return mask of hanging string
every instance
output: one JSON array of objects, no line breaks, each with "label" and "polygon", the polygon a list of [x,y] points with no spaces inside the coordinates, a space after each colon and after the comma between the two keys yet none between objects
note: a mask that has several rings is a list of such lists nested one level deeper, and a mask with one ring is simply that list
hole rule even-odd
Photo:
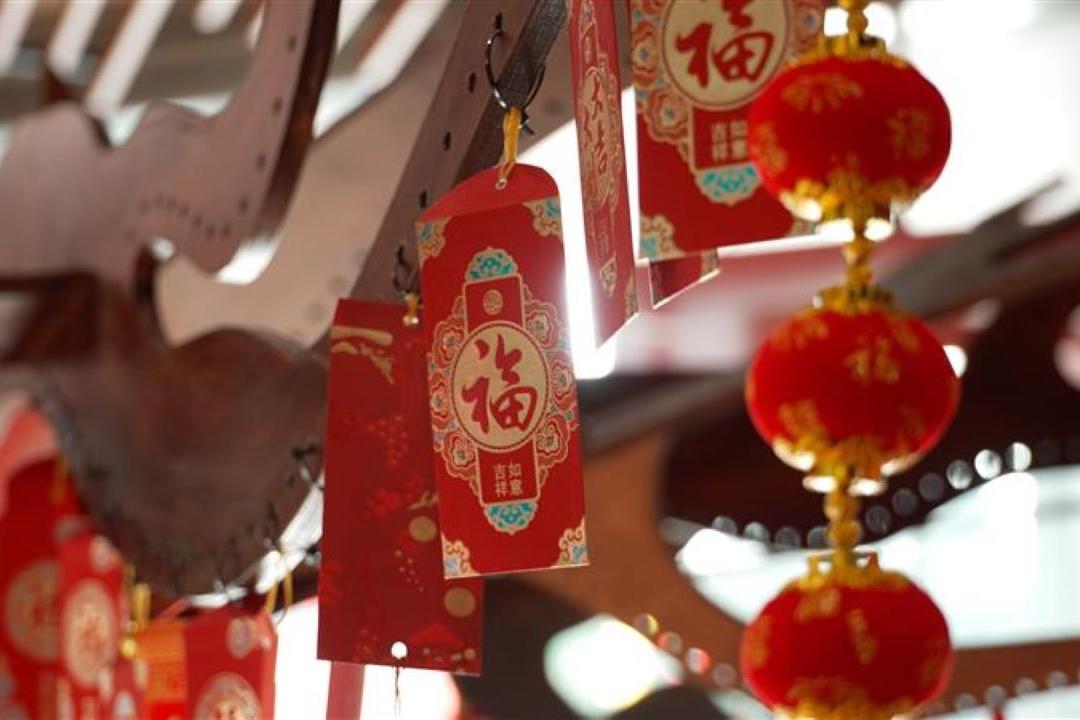
[{"label": "hanging string", "polygon": [[858,48],[862,43],[868,26],[868,21],[865,15],[865,10],[870,0],[839,0],[840,7],[847,11],[847,36],[850,49]]},{"label": "hanging string", "polygon": [[135,570],[132,565],[128,564],[124,566],[123,581],[123,592],[128,604],[128,619],[121,638],[120,649],[121,656],[128,661],[135,658],[137,654],[137,636],[147,628],[149,624],[151,604],[151,593],[150,586],[146,583],[137,583]]},{"label": "hanging string", "polygon": [[501,190],[507,186],[509,176],[516,162],[518,153],[518,143],[522,122],[522,110],[516,106],[510,106],[505,113],[502,125],[504,141],[503,152],[498,168],[498,180],[495,187]]},{"label": "hanging string", "polygon": [[405,294],[404,298],[406,306],[406,311],[401,321],[405,327],[411,328],[416,327],[419,323],[419,315],[420,297],[418,293],[414,292],[410,292]]},{"label": "hanging string", "polygon": [[401,717],[402,701],[400,686],[400,678],[402,667],[398,664],[394,669],[394,688],[393,711],[395,717]]},{"label": "hanging string", "polygon": [[277,602],[280,587],[282,598],[282,617],[278,619],[278,623],[282,620],[293,602],[294,594],[293,576],[284,552],[279,547],[278,552],[281,558],[283,567],[283,574],[281,580],[273,583],[268,590],[265,598],[264,609],[269,615],[274,612]]},{"label": "hanging string", "polygon": [[847,266],[845,270],[845,277],[847,285],[852,288],[865,287],[871,284],[873,277],[873,273],[870,263],[874,248],[874,243],[866,236],[866,221],[855,221],[853,225],[854,238],[844,245],[843,252]]},{"label": "hanging string", "polygon": [[850,566],[855,564],[854,550],[862,536],[862,529],[858,519],[860,500],[850,493],[851,479],[851,470],[844,470],[835,476],[835,486],[827,494],[824,501],[824,512],[829,521],[826,537],[834,550],[833,563],[838,566]]}]

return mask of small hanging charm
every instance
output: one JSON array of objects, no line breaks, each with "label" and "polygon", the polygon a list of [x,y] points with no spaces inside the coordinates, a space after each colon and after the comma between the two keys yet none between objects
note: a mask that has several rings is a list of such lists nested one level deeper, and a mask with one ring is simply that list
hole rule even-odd
[{"label": "small hanging charm", "polygon": [[586,564],[587,560],[576,385],[569,350],[559,198],[554,182],[541,168],[515,164],[517,117],[512,107],[507,115],[503,162],[459,184],[422,215],[416,227],[430,356],[428,377],[445,574],[448,578]]}]

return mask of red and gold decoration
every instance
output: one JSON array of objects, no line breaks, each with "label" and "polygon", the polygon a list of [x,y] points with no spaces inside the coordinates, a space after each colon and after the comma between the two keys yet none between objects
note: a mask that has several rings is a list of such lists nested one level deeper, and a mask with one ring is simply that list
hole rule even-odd
[{"label": "red and gold decoration", "polygon": [[61,717],[84,718],[108,717],[109,708],[103,707],[102,699],[103,689],[113,700],[115,672],[120,656],[120,642],[126,616],[126,605],[123,599],[123,564],[120,556],[107,539],[89,530],[84,530],[64,541],[60,549],[61,581],[59,596],[59,635],[61,670],[58,686],[58,712]]},{"label": "red and gold decoration", "polygon": [[651,259],[668,258],[697,253],[725,245],[784,237],[794,229],[791,216],[761,185],[760,173],[750,159],[749,105],[789,58],[812,48],[823,25],[824,0],[677,0],[630,0],[633,79],[637,103],[637,136],[640,178],[641,230],[640,256]]},{"label": "red and gold decoration", "polygon": [[[900,186],[920,193],[939,174],[948,150],[948,113],[939,94],[920,76],[898,91],[885,77],[862,74],[888,67],[914,73],[904,62],[888,54],[880,40],[865,35],[864,0],[843,0],[849,11],[848,34],[824,39],[818,49],[800,58],[778,75],[753,106],[755,153],[771,188],[808,219],[846,222],[854,236],[845,248],[847,268],[844,284],[821,292],[813,307],[800,311],[772,334],[752,362],[746,385],[747,404],[756,428],[782,459],[808,474],[807,487],[828,492],[840,477],[855,492],[868,495],[883,490],[883,476],[909,467],[937,442],[951,421],[958,403],[959,383],[940,344],[920,321],[894,309],[887,292],[873,283],[869,260],[874,246],[866,235],[872,221],[890,221],[892,210],[915,197]],[[886,132],[887,119],[914,114],[931,120],[917,123],[924,132],[897,135]],[[770,162],[778,167],[775,155],[785,158],[785,167],[819,169],[823,174],[797,178],[791,185],[770,170]],[[822,129],[796,143],[774,129],[801,126],[803,109]],[[927,101],[909,112],[888,103],[917,96]],[[818,194],[797,194],[811,185],[827,188]],[[870,174],[843,174],[864,165]],[[825,168],[821,157],[845,164]],[[929,162],[911,160],[913,153]],[[888,179],[903,176],[902,184]]]},{"label": "red and gold decoration", "polygon": [[884,720],[915,715],[944,691],[954,659],[946,621],[930,597],[902,574],[879,569],[875,555],[859,559],[841,550],[831,560],[831,566],[823,570],[820,559],[812,559],[809,573],[785,587],[745,629],[740,659],[744,677],[754,694],[782,717],[839,720]]},{"label": "red and gold decoration", "polygon": [[910,466],[937,442],[945,431],[957,407],[959,383],[939,342],[921,321],[892,308],[881,290],[855,301],[847,292],[860,292],[859,286],[845,286],[824,293],[819,305],[799,312],[772,333],[753,360],[747,377],[746,396],[750,415],[759,433],[785,462],[807,473],[807,489],[829,491],[837,474],[850,472],[853,491],[871,495],[884,489],[884,477]]},{"label": "red and gold decoration", "polygon": [[449,578],[587,564],[577,393],[568,337],[560,206],[555,182],[540,168],[514,164],[518,116],[513,108],[507,115],[505,162],[460,183],[421,216],[417,228],[425,322],[430,340],[428,380],[445,577]]},{"label": "red and gold decoration", "polygon": [[336,661],[409,667],[479,674],[481,666],[483,601],[483,581],[478,578],[444,579],[427,388],[426,339],[421,323],[403,323],[404,306],[343,300],[338,305],[331,336],[324,519],[319,587],[319,658]]},{"label": "red and gold decoration", "polygon": [[59,599],[61,576],[58,541],[84,525],[63,461],[53,458],[28,465],[11,468],[14,472],[7,484],[9,512],[0,519],[0,677],[0,717],[54,717],[57,705],[57,688],[61,670]]},{"label": "red and gold decoration", "polygon": [[277,634],[268,612],[230,605],[185,623],[183,637],[188,697],[187,712],[181,716],[201,720],[216,720],[223,717],[232,720],[270,720],[274,714],[274,672],[277,649]]},{"label": "red and gold decoration", "polygon": [[803,56],[776,76],[754,103],[749,116],[750,153],[767,188],[776,195],[799,217],[812,221],[847,221],[860,233],[876,222],[891,222],[894,212],[912,203],[940,175],[949,153],[951,134],[949,110],[939,91],[908,62],[888,52],[880,40],[865,35],[864,0],[842,0],[840,4],[849,9],[849,34],[824,39],[817,49]]},{"label": "red and gold decoration", "polygon": [[774,331],[751,363],[746,386],[747,407],[757,430],[784,461],[806,473],[805,487],[824,493],[831,554],[811,558],[809,573],[786,587],[745,630],[741,656],[742,670],[753,692],[781,716],[830,720],[883,720],[916,715],[943,692],[953,661],[946,621],[929,596],[900,574],[880,569],[875,555],[855,552],[862,535],[858,497],[883,491],[887,476],[911,466],[936,443],[948,427],[958,404],[959,382],[940,344],[922,322],[895,309],[887,292],[873,283],[869,260],[874,245],[867,236],[873,222],[891,222],[893,212],[909,203],[938,176],[949,150],[948,110],[934,88],[901,60],[887,54],[881,41],[865,36],[864,0],[841,0],[849,14],[847,35],[831,38],[778,74],[751,110],[751,151],[766,183],[795,213],[808,220],[843,223],[854,235],[844,250],[847,267],[844,283],[820,293],[813,306],[800,311]]},{"label": "red and gold decoration", "polygon": [[586,246],[589,265],[597,343],[606,341],[637,313],[637,300],[624,151],[617,40],[614,0],[572,0],[568,5],[568,31],[575,103],[575,113],[579,150]]}]

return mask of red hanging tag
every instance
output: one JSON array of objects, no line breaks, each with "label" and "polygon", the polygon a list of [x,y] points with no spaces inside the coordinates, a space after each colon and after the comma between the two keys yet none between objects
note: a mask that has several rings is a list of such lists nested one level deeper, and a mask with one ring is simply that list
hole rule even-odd
[{"label": "red hanging tag", "polygon": [[147,667],[147,683],[144,700],[145,717],[149,720],[172,720],[189,716],[188,704],[187,663],[184,635],[184,623],[178,620],[154,621],[137,635],[137,651],[139,660]]},{"label": "red hanging tag", "polygon": [[59,638],[61,669],[57,692],[58,713],[62,717],[100,717],[105,714],[100,699],[101,687],[112,685],[114,668],[119,660],[119,643],[126,616],[125,606],[122,599],[123,569],[120,555],[105,538],[88,529],[62,541],[60,549]]},{"label": "red hanging tag", "polygon": [[637,302],[625,163],[617,41],[613,0],[570,0],[568,29],[575,104],[575,116],[579,149],[586,246],[592,286],[593,311],[598,346],[608,339],[637,313]]},{"label": "red hanging tag", "polygon": [[748,155],[747,114],[750,103],[789,58],[812,48],[822,30],[825,0],[740,0],[733,2],[688,2],[669,0],[628,0],[632,27],[632,70],[637,99],[637,137],[640,179],[641,233],[640,254],[651,259],[676,257],[721,246],[782,237],[791,234],[796,226],[789,212],[766,192]]},{"label": "red hanging tag", "polygon": [[58,609],[60,570],[56,537],[82,525],[83,520],[71,491],[63,465],[55,459],[24,466],[7,481],[9,511],[0,521],[0,680],[0,713],[30,717],[55,717],[56,693],[60,657]]},{"label": "red hanging tag", "polygon": [[719,265],[716,251],[706,251],[701,253],[663,260],[648,261],[649,274],[652,306],[657,307],[672,299],[679,294],[697,284],[713,277],[719,273]]},{"label": "red hanging tag", "polygon": [[486,170],[461,183],[421,216],[417,229],[423,294],[430,342],[429,384],[445,575],[457,577],[587,564],[576,384],[569,352],[559,198],[553,180],[539,168],[517,164],[503,189],[497,189],[501,169]]},{"label": "red hanging tag", "polygon": [[270,720],[274,717],[274,678],[277,644],[276,629],[266,611],[227,606],[186,623],[184,630],[184,642],[187,665],[188,711],[195,720],[230,717]]},{"label": "red hanging tag", "polygon": [[337,661],[422,668],[478,674],[481,666],[483,587],[481,580],[444,580],[439,538],[439,498],[436,494],[426,380],[426,338],[420,325],[405,326],[403,306],[343,300],[339,302],[331,334],[331,342],[324,521],[319,589],[319,658]]}]

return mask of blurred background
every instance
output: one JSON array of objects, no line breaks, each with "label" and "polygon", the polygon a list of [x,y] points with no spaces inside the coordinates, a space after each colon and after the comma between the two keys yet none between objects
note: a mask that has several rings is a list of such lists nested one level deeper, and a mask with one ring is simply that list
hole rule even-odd
[{"label": "blurred background", "polygon": [[[615,447],[620,421],[684,428],[666,447],[657,476],[656,533],[684,579],[717,609],[745,623],[805,562],[797,548],[816,544],[812,534],[725,516],[684,487],[759,480],[719,469],[725,461],[744,468],[768,449],[721,441],[728,423],[744,422],[738,388],[743,368],[769,328],[839,274],[842,262],[836,248],[817,238],[791,238],[778,243],[720,251],[720,273],[637,320],[612,343],[596,349],[588,312],[573,312],[573,349],[585,407],[597,420],[596,446]],[[347,292],[366,255],[437,82],[462,13],[460,0],[343,0],[332,69],[315,118],[316,141],[282,225],[211,278],[179,256],[165,266],[156,289],[164,330],[176,343],[220,326],[260,327],[310,344],[327,329],[335,298]],[[953,243],[1006,231],[1030,235],[1080,208],[1080,2],[1068,0],[903,0],[870,4],[870,29],[916,65],[945,95],[953,116],[953,147],[945,172],[879,252],[881,274],[907,280],[903,270],[940,263],[940,285],[970,281],[963,259],[1012,262],[984,243],[960,254],[946,252]],[[912,480],[866,513],[884,563],[912,576],[939,601],[960,647],[1004,646],[1080,635],[1080,424],[1053,434],[1023,433],[963,457],[937,453],[915,469]],[[492,581],[488,622],[488,673],[483,681],[456,682],[444,674],[412,670],[400,674],[402,718],[523,717],[538,706],[552,717],[768,717],[735,683],[735,668],[709,657],[690,634],[667,631],[644,605],[630,624],[529,583]],[[21,116],[63,98],[85,105],[114,145],[127,140],[150,103],[167,98],[206,115],[225,107],[249,60],[261,19],[260,3],[249,0],[0,0],[0,153]],[[1001,388],[997,411],[1004,418],[1035,378],[1025,375],[1025,356],[1042,350],[1003,335],[990,352],[976,353],[978,339],[1011,307],[996,298],[976,298],[932,319],[959,374],[1009,358],[1009,388]],[[315,660],[316,607],[310,599],[288,609],[280,625],[277,704],[282,719],[323,715],[329,665]],[[987,705],[1010,695],[1010,718],[1080,718],[1080,655],[1049,673],[1012,677],[980,696],[962,695],[938,711],[942,717],[988,717]],[[539,133],[522,158],[551,172],[565,198],[580,196],[575,129],[569,117],[569,90],[554,79],[567,64],[565,40],[556,42],[532,124]],[[1050,350],[1063,382],[1039,400],[1075,409],[1080,370],[1080,314],[1072,312]],[[580,204],[563,202],[570,308],[589,305]],[[365,670],[364,717],[394,716],[394,670],[372,667]],[[685,414],[649,403],[654,388],[689,397]],[[1057,227],[1053,244],[1080,242],[1073,223]],[[830,9],[825,29],[838,32],[844,17]],[[1008,226],[991,219],[1022,202]],[[633,117],[632,93],[624,89],[624,117]],[[627,157],[632,191],[637,180],[633,151]],[[634,147],[634,123],[625,122],[628,149]],[[335,213],[360,201],[365,213]],[[798,480],[775,470],[796,494]],[[1037,284],[1037,273],[1010,282]],[[710,436],[724,448],[705,452]]]}]

